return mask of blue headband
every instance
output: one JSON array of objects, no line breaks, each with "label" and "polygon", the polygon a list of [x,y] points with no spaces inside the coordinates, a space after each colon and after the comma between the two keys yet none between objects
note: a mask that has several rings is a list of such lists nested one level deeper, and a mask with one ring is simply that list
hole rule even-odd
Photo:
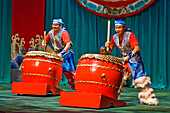
[{"label": "blue headband", "polygon": [[125,26],[125,22],[123,20],[119,19],[120,20],[115,20],[115,26]]},{"label": "blue headband", "polygon": [[63,19],[54,19],[53,22],[53,24],[57,24],[62,25],[65,23],[61,20]]}]

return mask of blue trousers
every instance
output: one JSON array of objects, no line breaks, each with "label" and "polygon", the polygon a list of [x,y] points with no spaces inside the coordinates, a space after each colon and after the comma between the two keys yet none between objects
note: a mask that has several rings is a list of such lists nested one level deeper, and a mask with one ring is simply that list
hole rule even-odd
[{"label": "blue trousers", "polygon": [[130,68],[132,73],[133,77],[134,80],[140,77],[148,75],[147,74],[145,70],[144,65],[142,61],[135,63],[128,62]]},{"label": "blue trousers", "polygon": [[63,72],[66,71],[66,72],[75,71],[76,69],[74,62],[73,53],[69,50],[67,54],[66,54],[62,57],[63,59],[63,63],[62,64],[63,68]]}]

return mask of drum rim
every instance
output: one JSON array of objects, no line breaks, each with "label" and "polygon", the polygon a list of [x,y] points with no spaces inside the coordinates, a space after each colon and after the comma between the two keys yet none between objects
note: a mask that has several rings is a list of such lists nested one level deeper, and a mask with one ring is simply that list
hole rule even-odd
[{"label": "drum rim", "polygon": [[40,51],[30,51],[28,52],[27,52],[25,56],[43,56],[47,58],[54,58],[55,59],[63,62],[63,58],[59,57],[59,56],[48,52]]},{"label": "drum rim", "polygon": [[118,59],[116,59],[118,58],[110,55],[93,54],[85,54],[83,55],[82,55],[78,61],[82,59],[88,58],[91,59],[95,59],[99,60],[104,61],[112,62],[119,65],[123,67],[122,61],[121,61]]}]

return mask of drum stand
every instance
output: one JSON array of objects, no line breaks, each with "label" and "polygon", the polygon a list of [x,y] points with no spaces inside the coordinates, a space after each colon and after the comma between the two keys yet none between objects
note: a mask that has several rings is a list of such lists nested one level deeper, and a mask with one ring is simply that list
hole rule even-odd
[{"label": "drum stand", "polygon": [[96,93],[88,93],[72,92],[68,92],[62,91],[60,95],[60,98],[59,105],[64,106],[78,107],[93,108],[104,108],[115,107],[119,107],[126,106],[126,102],[119,100],[114,99],[104,95]]},{"label": "drum stand", "polygon": [[56,87],[52,87],[52,86],[46,83],[35,83],[19,82],[13,82],[12,84],[12,88],[11,92],[12,94],[16,94],[21,95],[21,94],[34,95],[47,95],[48,92],[52,92],[52,95],[60,95],[60,93],[62,90]]}]

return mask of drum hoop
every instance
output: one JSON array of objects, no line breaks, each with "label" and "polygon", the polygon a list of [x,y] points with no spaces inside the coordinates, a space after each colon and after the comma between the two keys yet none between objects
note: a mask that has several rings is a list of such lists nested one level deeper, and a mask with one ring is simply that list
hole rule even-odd
[{"label": "drum hoop", "polygon": [[79,80],[81,81],[75,81],[75,83],[86,83],[97,84],[111,87],[119,89],[119,87],[117,86],[106,83],[99,82],[91,81],[85,81]]},{"label": "drum hoop", "polygon": [[28,53],[24,56],[43,56],[47,58],[52,58],[63,62],[63,58],[61,58],[57,55],[51,53],[40,51],[31,51],[27,52]]},{"label": "drum hoop", "polygon": [[115,57],[108,55],[92,54],[86,54],[82,55],[80,59],[78,61],[82,59],[88,58],[91,59],[95,59],[99,60],[104,61],[112,62],[121,66],[124,66],[122,65],[122,61],[121,61],[116,57]]},{"label": "drum hoop", "polygon": [[58,78],[47,75],[40,74],[28,73],[24,73],[26,74],[21,74],[21,76],[29,76],[27,75],[32,76],[36,76],[49,78],[59,81],[61,80],[59,79]]},{"label": "drum hoop", "polygon": [[122,73],[123,71],[120,69],[108,67],[100,65],[94,64],[80,64],[76,66],[78,67],[82,67],[80,66],[87,67],[85,66],[93,67],[97,67],[107,69],[114,70]]}]

